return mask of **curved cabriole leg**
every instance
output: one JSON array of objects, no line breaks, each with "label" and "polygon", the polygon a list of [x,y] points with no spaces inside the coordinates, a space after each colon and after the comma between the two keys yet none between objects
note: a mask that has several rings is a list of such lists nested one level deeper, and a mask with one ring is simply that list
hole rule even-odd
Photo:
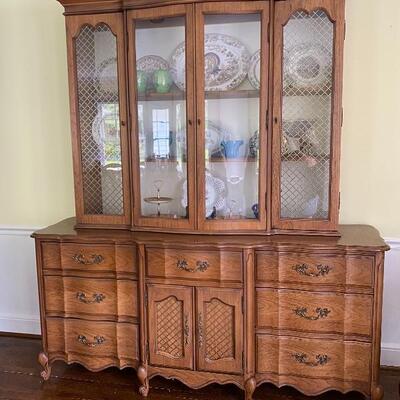
[{"label": "curved cabriole leg", "polygon": [[40,374],[44,381],[46,381],[50,378],[51,372],[51,365],[50,367],[48,356],[43,352],[42,351],[39,355],[38,360],[43,369],[43,370]]},{"label": "curved cabriole leg", "polygon": [[137,376],[141,384],[140,388],[139,389],[139,394],[144,397],[147,397],[149,392],[149,381],[147,377],[147,369],[143,366],[138,367]]},{"label": "curved cabriole leg", "polygon": [[245,384],[245,400],[252,400],[253,394],[256,388],[256,379],[253,377],[247,380]]},{"label": "curved cabriole leg", "polygon": [[382,400],[384,396],[384,392],[383,387],[382,385],[377,385],[379,386],[374,387],[372,391],[371,398],[373,400]]}]

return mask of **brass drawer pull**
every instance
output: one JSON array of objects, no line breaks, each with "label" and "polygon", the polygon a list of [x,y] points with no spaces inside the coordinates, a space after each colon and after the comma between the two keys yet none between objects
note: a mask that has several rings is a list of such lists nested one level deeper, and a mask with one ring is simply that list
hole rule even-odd
[{"label": "brass drawer pull", "polygon": [[308,357],[306,354],[302,353],[296,353],[291,355],[293,356],[293,357],[297,363],[312,367],[324,366],[325,365],[330,361],[330,359],[327,355],[323,355],[319,354],[314,358],[316,358],[316,362],[314,362],[308,361]]},{"label": "brass drawer pull", "polygon": [[188,345],[189,343],[189,326],[188,315],[185,315],[184,322],[184,329],[185,345]]},{"label": "brass drawer pull", "polygon": [[317,272],[308,271],[310,267],[306,264],[297,264],[292,267],[292,269],[298,273],[298,274],[310,277],[319,277],[328,275],[329,273],[333,268],[327,265],[322,265],[320,264],[316,266]]},{"label": "brass drawer pull", "polygon": [[184,260],[178,260],[177,263],[177,267],[178,269],[193,273],[196,272],[202,272],[206,271],[209,267],[209,263],[206,261],[197,261],[196,266],[196,268],[190,268],[187,261],[183,259]]},{"label": "brass drawer pull", "polygon": [[203,324],[202,313],[199,313],[198,318],[198,342],[200,349],[203,345]]},{"label": "brass drawer pull", "polygon": [[305,307],[299,307],[295,309],[293,311],[296,315],[300,317],[311,321],[315,321],[320,319],[327,318],[329,314],[332,311],[327,308],[321,308],[319,307],[315,309],[316,316],[311,316],[307,315],[309,310]]},{"label": "brass drawer pull", "polygon": [[73,256],[73,260],[77,263],[84,265],[91,265],[100,264],[104,261],[104,257],[102,255],[98,255],[94,254],[87,258],[86,257],[84,254],[76,254]]},{"label": "brass drawer pull", "polygon": [[79,301],[86,304],[100,303],[103,302],[106,296],[100,293],[101,294],[93,294],[91,300],[87,298],[85,293],[81,292],[77,292],[76,296]]},{"label": "brass drawer pull", "polygon": [[77,338],[78,342],[86,346],[93,348],[97,346],[101,345],[105,342],[105,338],[101,336],[95,336],[94,338],[94,342],[89,342],[86,337],[87,336],[81,335],[80,334]]}]

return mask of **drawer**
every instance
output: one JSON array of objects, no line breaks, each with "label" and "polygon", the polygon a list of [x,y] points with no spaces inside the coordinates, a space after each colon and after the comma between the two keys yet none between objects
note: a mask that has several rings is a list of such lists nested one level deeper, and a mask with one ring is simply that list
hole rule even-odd
[{"label": "drawer", "polygon": [[99,370],[109,366],[116,366],[122,368],[128,366],[136,366],[139,359],[139,330],[137,325],[126,323],[100,322],[88,321],[72,319],[52,318],[46,318],[47,332],[48,352],[51,360],[59,357],[63,357],[69,362],[77,362],[82,364],[92,370]]},{"label": "drawer", "polygon": [[44,291],[45,297],[46,313],[61,314],[72,317],[79,317],[81,316],[117,320],[130,319],[138,317],[138,289],[136,281],[109,279],[97,279],[55,276],[46,276],[44,281],[46,286]]},{"label": "drawer", "polygon": [[207,280],[233,282],[242,282],[242,252],[228,251],[223,250],[219,251],[189,251],[177,248],[148,248],[146,252],[147,276],[152,277],[168,278],[202,280]]},{"label": "drawer", "polygon": [[[307,393],[314,394],[334,387],[340,391],[359,390],[365,393],[369,392],[371,354],[371,344],[354,342],[326,340],[320,340],[267,335],[257,335],[256,343],[257,349],[257,373],[273,377],[272,381],[280,386],[291,383],[295,379],[299,377],[296,381],[297,389]],[[315,382],[315,392],[310,381]]]},{"label": "drawer", "polygon": [[136,274],[137,270],[136,253],[136,246],[120,245],[86,244],[64,243],[52,243],[44,242],[42,245],[42,254],[43,268],[51,270],[66,270],[79,271],[102,272],[109,272],[131,274]]},{"label": "drawer", "polygon": [[262,329],[271,329],[275,330],[333,334],[361,336],[368,338],[372,337],[372,330],[373,296],[368,295],[342,294],[270,289],[258,288],[256,292],[257,316],[257,328]]},{"label": "drawer", "polygon": [[256,251],[256,277],[258,285],[275,283],[281,286],[296,284],[328,285],[332,286],[372,288],[374,282],[373,277],[374,261],[373,257],[363,256],[323,255],[303,253],[289,254],[281,254],[276,252]]}]

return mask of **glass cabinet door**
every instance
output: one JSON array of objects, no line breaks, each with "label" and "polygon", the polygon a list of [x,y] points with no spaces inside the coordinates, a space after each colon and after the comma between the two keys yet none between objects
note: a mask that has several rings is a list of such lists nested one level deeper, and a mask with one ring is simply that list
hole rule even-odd
[{"label": "glass cabinet door", "polygon": [[268,2],[249,2],[238,5],[234,3],[204,4],[197,6],[197,34],[200,39],[197,44],[198,64],[197,76],[198,134],[198,149],[199,161],[198,165],[199,193],[199,226],[205,230],[244,229],[266,229],[266,163],[267,153],[266,136],[268,50],[267,46],[268,34]]},{"label": "glass cabinet door", "polygon": [[279,171],[279,179],[274,181],[274,195],[277,206],[273,221],[277,228],[304,229],[333,229],[337,223],[338,207],[338,155],[341,112],[338,108],[340,90],[334,83],[341,81],[335,68],[341,69],[334,61],[340,59],[343,34],[343,25],[334,21],[343,20],[340,14],[343,10],[341,2],[325,1],[326,7],[313,9],[315,3],[308,0],[299,1],[299,7],[297,11],[285,4],[276,4],[276,55],[275,74],[282,83],[282,87],[274,93],[275,114],[274,141],[274,168]]},{"label": "glass cabinet door", "polygon": [[152,226],[181,228],[194,227],[195,214],[193,172],[194,165],[193,130],[193,58],[192,19],[191,6],[179,6],[129,12],[130,45],[132,49],[130,55],[130,74],[132,93],[135,97],[132,102],[132,114],[137,125],[133,127],[135,141],[138,149],[134,155],[135,209],[135,224],[142,226]]},{"label": "glass cabinet door", "polygon": [[72,94],[71,108],[74,154],[81,155],[74,158],[76,203],[78,223],[111,224],[128,225],[130,220],[129,187],[125,98],[124,50],[123,20],[121,14],[110,14],[99,16],[86,16],[72,17],[67,19],[69,53],[71,54],[70,79]]}]

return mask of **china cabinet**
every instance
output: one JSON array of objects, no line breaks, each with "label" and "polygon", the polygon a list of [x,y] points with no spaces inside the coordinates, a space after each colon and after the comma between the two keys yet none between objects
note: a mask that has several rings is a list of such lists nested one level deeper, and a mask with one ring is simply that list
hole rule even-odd
[{"label": "china cabinet", "polygon": [[357,391],[374,400],[382,400],[383,390],[379,383],[381,309],[384,254],[388,248],[374,227],[339,224],[339,177],[343,48],[345,32],[344,0],[259,0],[255,1],[149,0],[58,0],[65,7],[76,206],[76,217],[35,233],[43,342],[43,352],[39,355],[43,379],[49,380],[53,361],[76,362],[95,372],[112,366],[136,368],[142,396],[149,395],[149,380],[156,375],[179,380],[196,389],[211,383],[232,383],[243,389],[247,400],[251,399],[257,386],[267,381],[278,386],[290,385],[311,396],[330,390]]}]

